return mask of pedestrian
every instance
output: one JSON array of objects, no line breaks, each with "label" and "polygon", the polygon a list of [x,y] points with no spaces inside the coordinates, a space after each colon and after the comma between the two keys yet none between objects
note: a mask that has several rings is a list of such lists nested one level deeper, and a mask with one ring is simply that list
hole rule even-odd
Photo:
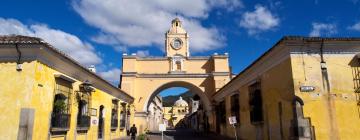
[{"label": "pedestrian", "polygon": [[132,124],[134,125],[130,128],[131,140],[135,140],[136,139],[137,129],[135,126],[135,124]]}]

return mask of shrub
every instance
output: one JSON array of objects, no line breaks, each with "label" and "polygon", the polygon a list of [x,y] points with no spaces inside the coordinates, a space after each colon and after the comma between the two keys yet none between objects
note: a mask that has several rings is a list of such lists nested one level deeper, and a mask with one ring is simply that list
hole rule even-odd
[{"label": "shrub", "polygon": [[138,140],[148,140],[146,138],[148,137],[144,134],[141,134],[138,136]]}]

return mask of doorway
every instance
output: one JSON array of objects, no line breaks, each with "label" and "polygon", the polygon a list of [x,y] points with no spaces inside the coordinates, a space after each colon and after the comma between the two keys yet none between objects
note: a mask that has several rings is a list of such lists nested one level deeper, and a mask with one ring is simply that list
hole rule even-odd
[{"label": "doorway", "polygon": [[103,135],[104,129],[103,129],[104,127],[104,121],[103,117],[104,113],[103,115],[104,107],[102,104],[99,109],[99,116],[98,131],[98,139],[103,139],[104,135],[103,137],[104,133]]}]

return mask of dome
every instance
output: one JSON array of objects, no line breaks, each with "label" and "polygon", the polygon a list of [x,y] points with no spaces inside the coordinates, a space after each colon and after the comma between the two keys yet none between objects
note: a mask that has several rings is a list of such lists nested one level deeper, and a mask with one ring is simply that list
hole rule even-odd
[{"label": "dome", "polygon": [[188,105],[188,104],[185,100],[184,101],[180,95],[179,100],[176,101],[174,105],[175,106],[187,107]]}]

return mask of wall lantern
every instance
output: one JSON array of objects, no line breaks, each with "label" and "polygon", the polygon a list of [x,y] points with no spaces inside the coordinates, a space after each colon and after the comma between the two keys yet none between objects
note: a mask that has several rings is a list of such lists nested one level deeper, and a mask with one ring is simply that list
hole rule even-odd
[{"label": "wall lantern", "polygon": [[85,82],[79,85],[80,89],[80,91],[87,92],[93,92],[94,90],[94,89],[88,80],[85,81]]},{"label": "wall lantern", "polygon": [[300,86],[300,91],[303,92],[311,92],[315,90],[315,87],[313,86]]},{"label": "wall lantern", "polygon": [[321,62],[320,65],[322,70],[326,70],[327,68],[327,66],[325,62]]}]

